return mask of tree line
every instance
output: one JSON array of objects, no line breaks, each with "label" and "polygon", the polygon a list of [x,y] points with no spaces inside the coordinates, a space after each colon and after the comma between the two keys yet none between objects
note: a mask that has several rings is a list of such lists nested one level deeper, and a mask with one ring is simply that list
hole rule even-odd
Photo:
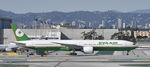
[{"label": "tree line", "polygon": [[[111,39],[116,40],[124,40],[131,41],[135,43],[136,43],[136,39],[132,33],[131,35],[127,32],[121,32],[123,31],[115,33],[111,36]],[[85,32],[85,31],[80,34],[82,34],[82,38],[85,40],[104,40],[104,36],[97,34],[96,30],[95,32],[96,29],[94,29],[88,32]]]}]

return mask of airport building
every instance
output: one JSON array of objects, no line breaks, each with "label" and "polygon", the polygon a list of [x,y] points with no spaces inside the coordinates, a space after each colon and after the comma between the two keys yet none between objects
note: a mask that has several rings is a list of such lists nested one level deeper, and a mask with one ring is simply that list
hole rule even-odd
[{"label": "airport building", "polygon": [[[0,44],[4,43],[4,42],[5,37],[3,37],[4,35],[4,29],[10,29],[11,28],[10,25],[12,23],[12,19],[8,18],[0,18]],[[8,31],[8,33],[9,33],[9,32]]]},{"label": "airport building", "polygon": [[[50,39],[54,39],[58,40],[56,39],[61,40],[59,39],[66,40],[83,40],[82,36],[83,36],[82,32],[88,32],[93,30],[91,29],[82,29],[66,28],[60,28],[58,29],[22,29],[22,31],[26,34],[27,34],[28,37],[32,39],[48,39],[46,40]],[[0,44],[7,44],[12,42],[16,40],[13,32],[10,25],[12,22],[12,20],[8,18],[0,18]],[[113,34],[118,32],[118,29],[96,29],[97,34],[100,35],[104,36],[104,39],[109,40]]]},{"label": "airport building", "polygon": [[[138,40],[147,40],[145,39],[149,40],[150,38],[150,30],[137,30],[133,31],[133,33],[134,37]],[[132,34],[131,30],[121,30],[122,32],[127,33],[131,36]]]},{"label": "airport building", "polygon": [[150,37],[150,30],[137,30],[139,31],[134,31],[134,34],[135,38],[142,39],[149,39]]},{"label": "airport building", "polygon": [[[27,34],[28,37],[32,39],[46,39],[46,40],[51,39],[62,40],[60,39],[65,40],[83,40],[82,36],[83,36],[82,32],[88,32],[93,30],[91,29],[82,29],[66,28],[50,29],[46,28],[48,29],[22,29],[22,31],[26,34]],[[12,22],[12,20],[8,18],[0,18],[0,44],[7,44],[12,42],[16,40],[13,32],[12,29],[9,28],[11,28],[10,25]],[[102,35],[103,36],[105,40],[109,40],[113,34],[119,32],[119,30],[117,29],[96,29],[96,31],[98,35]],[[146,30],[142,31],[134,31],[134,35],[136,39],[137,38],[141,36],[141,38],[144,37],[150,38],[150,31],[148,30],[144,31]],[[129,34],[130,36],[131,34],[131,30],[127,30],[127,31],[124,30],[123,32],[128,32]]]},{"label": "airport building", "polygon": [[10,29],[11,28],[10,25],[12,23],[12,19],[8,18],[0,18],[0,29]]},{"label": "airport building", "polygon": [[[26,34],[32,39],[41,39],[42,37],[42,36],[46,38],[47,39],[56,39],[71,40],[83,40],[82,36],[83,34],[81,33],[85,31],[86,32],[92,31],[91,30],[93,29],[22,29],[22,31]],[[118,29],[96,29],[97,34],[104,36],[104,39],[109,40],[113,34],[118,32]],[[10,29],[4,29],[4,33],[3,37],[6,39],[3,39],[3,43],[6,44],[10,43],[11,42],[15,41],[15,37],[12,30]]]}]

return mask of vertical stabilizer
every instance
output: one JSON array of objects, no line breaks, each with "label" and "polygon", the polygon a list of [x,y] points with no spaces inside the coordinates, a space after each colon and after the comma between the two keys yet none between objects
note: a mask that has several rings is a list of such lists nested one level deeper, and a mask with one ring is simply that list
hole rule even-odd
[{"label": "vertical stabilizer", "polygon": [[11,24],[11,27],[14,33],[15,37],[17,41],[21,41],[30,40],[30,38],[19,29],[18,28],[15,24]]}]

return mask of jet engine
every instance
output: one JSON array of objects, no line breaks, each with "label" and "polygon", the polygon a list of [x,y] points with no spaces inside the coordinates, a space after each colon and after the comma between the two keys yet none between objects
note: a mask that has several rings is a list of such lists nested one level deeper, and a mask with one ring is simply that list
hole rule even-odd
[{"label": "jet engine", "polygon": [[5,51],[12,51],[12,49],[10,48],[5,48]]},{"label": "jet engine", "polygon": [[83,52],[87,54],[90,54],[94,52],[93,49],[93,47],[85,46],[87,47],[83,47]]}]

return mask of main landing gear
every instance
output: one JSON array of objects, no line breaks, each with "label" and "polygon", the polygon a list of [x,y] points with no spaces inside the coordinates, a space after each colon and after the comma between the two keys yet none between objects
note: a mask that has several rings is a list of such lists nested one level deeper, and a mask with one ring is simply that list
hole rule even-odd
[{"label": "main landing gear", "polygon": [[77,53],[75,53],[75,49],[74,48],[72,53],[69,54],[72,55],[77,55]]},{"label": "main landing gear", "polygon": [[70,55],[77,55],[77,53],[70,53]]}]

